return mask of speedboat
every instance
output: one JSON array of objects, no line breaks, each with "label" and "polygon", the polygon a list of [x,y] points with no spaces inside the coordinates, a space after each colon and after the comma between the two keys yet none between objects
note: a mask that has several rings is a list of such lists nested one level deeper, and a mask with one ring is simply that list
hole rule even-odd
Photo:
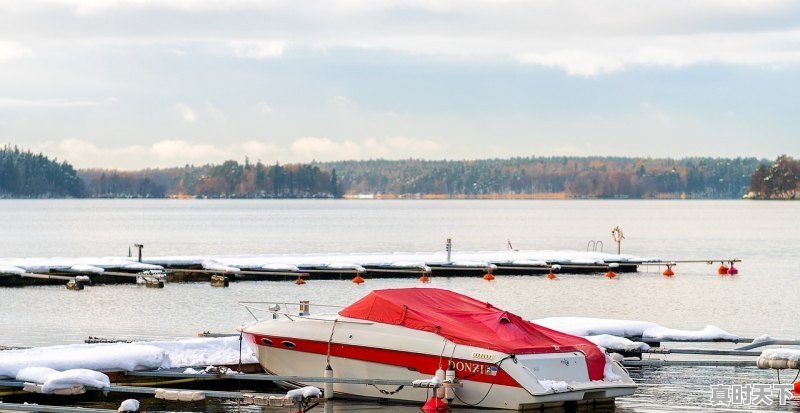
[{"label": "speedboat", "polygon": [[[242,329],[244,337],[254,350],[261,365],[270,374],[305,378],[318,377],[328,368],[335,378],[405,380],[409,381],[429,379],[447,369],[446,381],[459,384],[447,388],[446,398],[450,405],[519,410],[588,403],[613,403],[614,398],[633,394],[636,386],[622,366],[607,356],[603,350],[587,340],[540,326],[490,304],[448,290],[431,288],[377,289],[335,314],[310,316],[307,311],[257,322]],[[382,385],[346,382],[333,384],[335,396],[418,402],[425,402],[431,396],[431,389],[402,385]],[[295,381],[290,385],[305,386],[314,382]]]}]

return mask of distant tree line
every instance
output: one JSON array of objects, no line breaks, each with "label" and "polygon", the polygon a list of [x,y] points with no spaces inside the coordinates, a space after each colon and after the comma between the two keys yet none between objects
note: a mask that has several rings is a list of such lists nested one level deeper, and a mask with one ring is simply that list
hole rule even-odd
[{"label": "distant tree line", "polygon": [[800,199],[800,160],[796,160],[785,155],[780,155],[773,164],[763,164],[758,166],[751,179],[748,197],[758,199]]},{"label": "distant tree line", "polygon": [[564,193],[568,197],[609,198],[675,198],[683,196],[694,198],[738,198],[747,192],[753,172],[762,161],[755,158],[705,158],[663,159],[611,157],[518,157],[520,158],[465,161],[438,161],[416,160],[390,161],[382,160],[333,162],[318,164],[324,169],[335,169],[339,172],[343,187],[352,193],[415,194],[445,194],[449,196],[500,194]]},{"label": "distant tree line", "polygon": [[214,198],[334,198],[342,196],[335,170],[323,171],[316,165],[309,164],[265,165],[259,161],[254,164],[247,160],[242,165],[233,159],[218,165],[191,166],[187,164],[184,168],[152,169],[130,172],[125,172],[94,169],[80,171],[80,175],[86,183],[87,193],[94,197],[134,197],[157,198],[168,196],[194,196]]},{"label": "distant tree line", "polygon": [[133,171],[90,169],[76,171],[70,164],[5,145],[0,151],[0,197],[61,197],[156,198],[190,196],[216,198],[337,198],[347,194],[377,194],[407,196],[432,194],[443,197],[478,197],[496,194],[559,194],[569,198],[739,198],[750,192],[749,196],[762,199],[797,198],[800,167],[796,160],[783,155],[774,163],[754,158],[700,158],[666,159],[611,157],[525,157],[463,161],[395,160],[348,161],[302,164],[267,164],[245,160],[243,164],[231,159],[219,164]]},{"label": "distant tree line", "polygon": [[0,197],[80,197],[85,195],[83,183],[72,166],[66,162],[60,163],[56,160],[51,160],[41,154],[34,154],[29,151],[23,151],[16,147],[7,145],[0,148]]}]

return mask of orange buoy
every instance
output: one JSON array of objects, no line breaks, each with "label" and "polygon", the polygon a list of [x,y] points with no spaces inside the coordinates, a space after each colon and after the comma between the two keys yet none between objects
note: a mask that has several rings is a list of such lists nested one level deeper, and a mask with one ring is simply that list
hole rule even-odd
[{"label": "orange buoy", "polygon": [[728,275],[728,272],[729,268],[723,264],[718,268],[718,275]]},{"label": "orange buoy", "polygon": [[617,277],[617,274],[614,272],[610,270],[605,274],[605,278],[612,279]]},{"label": "orange buoy", "polygon": [[673,270],[672,271],[671,266],[667,266],[667,269],[661,274],[666,277],[671,277],[675,274]]},{"label": "orange buoy", "polygon": [[423,274],[418,280],[424,283],[428,283],[430,281],[428,276],[427,274]]},{"label": "orange buoy", "polygon": [[298,276],[299,277],[295,280],[295,284],[300,285],[306,284],[306,282],[302,277]]},{"label": "orange buoy", "polygon": [[796,395],[800,396],[800,381],[796,381],[798,382],[794,382],[792,392]]},{"label": "orange buoy", "polygon": [[551,272],[546,275],[547,279],[553,280],[557,279],[557,277],[555,273]]},{"label": "orange buoy", "polygon": [[495,277],[490,273],[486,273],[483,277],[483,279],[487,281],[491,281],[495,279]]},{"label": "orange buoy", "polygon": [[365,282],[364,278],[362,278],[358,273],[352,280],[352,282],[359,285]]},{"label": "orange buoy", "polygon": [[445,411],[449,408],[445,401],[434,396],[427,400],[425,404],[420,408],[424,412],[432,412]]}]

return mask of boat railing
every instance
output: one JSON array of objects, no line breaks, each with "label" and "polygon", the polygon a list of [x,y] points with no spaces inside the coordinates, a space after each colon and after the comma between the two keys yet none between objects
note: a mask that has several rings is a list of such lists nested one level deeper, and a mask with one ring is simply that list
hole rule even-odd
[{"label": "boat railing", "polygon": [[[292,321],[295,317],[301,317],[305,319],[310,319],[324,321],[335,321],[331,318],[311,317],[311,302],[306,300],[302,300],[298,302],[293,303],[289,302],[269,301],[242,301],[238,304],[245,308],[256,321],[263,321],[255,313],[270,313],[272,319],[277,319],[279,315],[284,316]],[[314,304],[314,308],[340,309],[346,306],[340,305]],[[296,308],[296,311],[291,311]]]}]

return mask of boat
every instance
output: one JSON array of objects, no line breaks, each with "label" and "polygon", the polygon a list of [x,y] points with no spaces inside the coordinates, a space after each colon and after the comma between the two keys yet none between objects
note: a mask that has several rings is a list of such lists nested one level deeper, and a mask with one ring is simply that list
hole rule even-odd
[{"label": "boat", "polygon": [[[457,384],[444,386],[446,391],[415,386],[336,383],[333,387],[335,396],[424,403],[435,392],[453,407],[463,406],[515,410],[539,409],[558,405],[613,403],[614,398],[633,394],[636,386],[623,367],[590,341],[540,326],[492,305],[449,290],[433,288],[378,289],[334,314],[310,315],[307,305],[300,313],[277,315],[242,328],[242,334],[254,350],[260,363],[269,374],[302,378],[319,377],[328,367],[336,378],[388,379],[415,381],[426,380]],[[298,387],[315,383],[298,380],[287,384]]]}]

